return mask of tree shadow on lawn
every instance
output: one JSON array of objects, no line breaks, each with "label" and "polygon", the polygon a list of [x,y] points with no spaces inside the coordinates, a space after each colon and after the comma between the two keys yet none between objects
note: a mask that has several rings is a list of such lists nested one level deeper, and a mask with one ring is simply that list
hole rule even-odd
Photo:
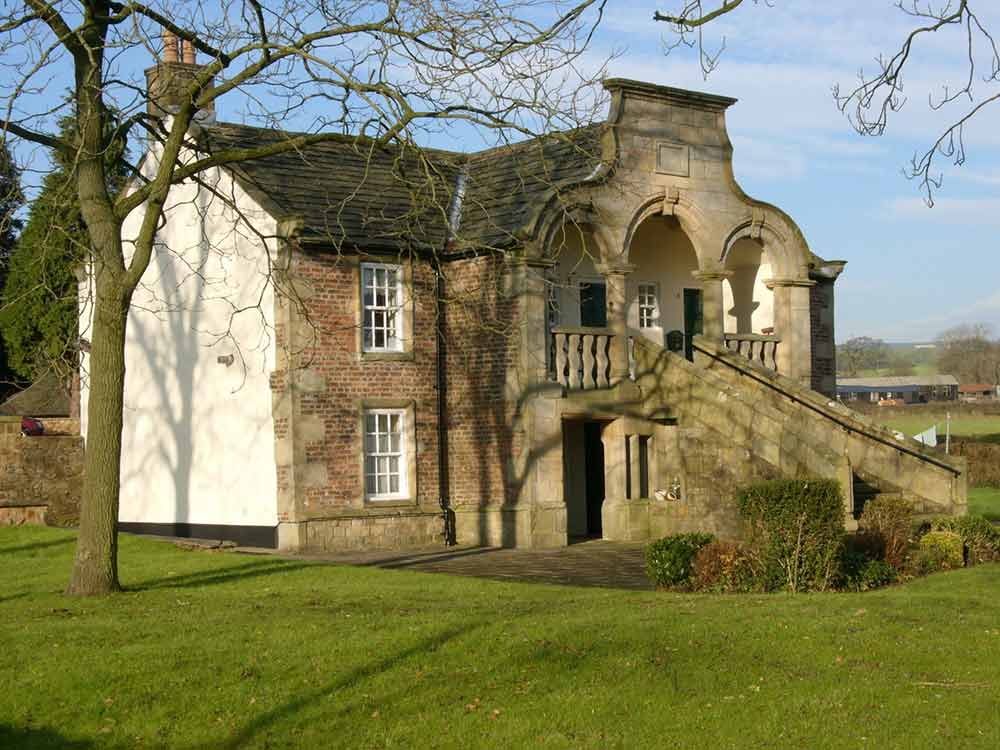
[{"label": "tree shadow on lawn", "polygon": [[[426,652],[433,652],[450,641],[473,631],[482,626],[483,622],[475,622],[453,627],[425,639],[399,652],[353,670],[344,676],[304,693],[280,706],[255,717],[226,742],[218,746],[227,750],[238,750],[254,739],[254,737],[272,725],[301,711],[319,700],[324,698],[337,691],[354,688],[364,681],[396,666],[407,659]],[[334,731],[335,727],[328,727],[329,731]]]},{"label": "tree shadow on lawn", "polygon": [[83,750],[94,747],[93,741],[85,740],[70,740],[54,731],[46,728],[23,728],[0,724],[0,747],[22,750],[41,750],[47,748],[62,750]]},{"label": "tree shadow on lawn", "polygon": [[170,588],[201,588],[206,586],[231,583],[254,578],[290,572],[311,567],[315,567],[318,563],[266,560],[214,570],[203,570],[185,574],[146,580],[127,586],[125,590],[136,591]]},{"label": "tree shadow on lawn", "polygon": [[0,555],[13,554],[75,543],[76,539],[74,535],[65,538],[54,540],[37,542],[16,546],[0,546]]}]

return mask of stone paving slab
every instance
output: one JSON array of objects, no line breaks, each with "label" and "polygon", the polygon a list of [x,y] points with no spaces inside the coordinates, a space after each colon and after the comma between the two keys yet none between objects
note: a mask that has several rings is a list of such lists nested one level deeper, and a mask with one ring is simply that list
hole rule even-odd
[{"label": "stone paving slab", "polygon": [[[295,559],[314,560],[342,564],[449,574],[493,579],[580,586],[604,587],[637,590],[650,590],[654,589],[644,574],[644,544],[588,540],[565,547],[539,550],[484,547],[427,548],[418,550],[311,554],[295,555]],[[237,549],[241,551],[259,553],[261,550]]]}]

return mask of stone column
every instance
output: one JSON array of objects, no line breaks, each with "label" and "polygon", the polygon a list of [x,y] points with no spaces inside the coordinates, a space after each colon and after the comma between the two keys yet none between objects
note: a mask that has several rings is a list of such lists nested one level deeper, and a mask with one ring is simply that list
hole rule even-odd
[{"label": "stone column", "polygon": [[765,282],[766,286],[774,292],[774,321],[775,333],[781,340],[777,350],[777,364],[779,373],[798,382],[807,388],[811,388],[812,355],[810,304],[810,289],[816,282],[806,279],[775,278]]},{"label": "stone column", "polygon": [[715,342],[722,342],[724,338],[724,306],[723,281],[734,275],[732,271],[719,269],[695,271],[692,275],[701,283],[702,289],[703,317],[703,336]]},{"label": "stone column", "polygon": [[607,324],[614,337],[611,346],[610,382],[613,386],[628,380],[629,375],[629,362],[627,340],[628,335],[627,318],[627,276],[636,269],[632,264],[618,263],[613,265],[603,264],[597,266],[597,270],[605,277],[607,284]]}]

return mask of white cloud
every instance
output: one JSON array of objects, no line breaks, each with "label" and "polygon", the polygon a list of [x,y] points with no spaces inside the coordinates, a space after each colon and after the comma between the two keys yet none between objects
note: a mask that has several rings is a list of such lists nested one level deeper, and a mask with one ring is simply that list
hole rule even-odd
[{"label": "white cloud", "polygon": [[960,198],[938,197],[935,201],[933,207],[929,207],[922,199],[913,197],[898,197],[885,203],[883,214],[893,219],[911,221],[922,221],[940,224],[953,224],[988,226],[1000,226],[1000,198]]}]

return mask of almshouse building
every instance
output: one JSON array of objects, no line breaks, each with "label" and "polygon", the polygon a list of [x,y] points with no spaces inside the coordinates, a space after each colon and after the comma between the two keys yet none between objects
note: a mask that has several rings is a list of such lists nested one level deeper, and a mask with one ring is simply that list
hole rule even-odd
[{"label": "almshouse building", "polygon": [[[734,180],[725,113],[735,99],[614,78],[604,83],[612,101],[606,122],[480,153],[382,151],[365,139],[346,138],[212,172],[173,189],[155,260],[144,279],[129,320],[121,520],[123,529],[229,538],[289,549],[391,548],[438,543],[447,535],[466,545],[558,546],[579,535],[639,540],[691,529],[737,537],[741,530],[734,494],[750,480],[780,476],[833,476],[842,481],[848,523],[856,513],[851,489],[859,478],[883,491],[904,493],[923,512],[964,512],[965,482],[962,465],[893,436],[836,402],[833,315],[835,281],[846,264],[814,255],[794,221],[778,208],[746,196]],[[287,138],[281,132],[207,120],[191,136],[204,153]],[[150,83],[168,98],[172,62],[149,70]]]}]

